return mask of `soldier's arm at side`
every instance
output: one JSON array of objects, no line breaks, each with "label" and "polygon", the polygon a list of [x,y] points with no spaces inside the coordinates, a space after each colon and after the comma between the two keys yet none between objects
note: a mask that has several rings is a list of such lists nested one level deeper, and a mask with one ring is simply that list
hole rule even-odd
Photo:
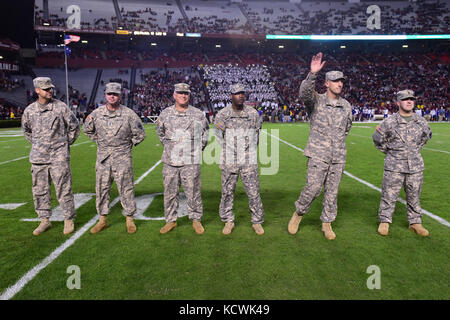
[{"label": "soldier's arm at side", "polygon": [[32,131],[29,120],[29,113],[25,110],[22,116],[21,121],[22,129],[24,133],[25,138],[31,143],[32,143]]},{"label": "soldier's arm at side", "polygon": [[162,114],[160,114],[157,119],[155,125],[155,129],[159,139],[163,146],[164,146],[164,139],[165,133],[164,122],[164,118]]},{"label": "soldier's arm at side", "polygon": [[259,145],[259,138],[260,132],[262,128],[262,119],[257,112],[255,122],[256,137],[257,145]]},{"label": "soldier's arm at side", "polygon": [[347,117],[347,122],[345,134],[347,136],[352,126],[352,114],[351,107],[350,105],[350,110]]},{"label": "soldier's arm at side", "polygon": [[93,119],[92,113],[87,116],[85,121],[83,130],[84,132],[91,140],[96,141],[97,141],[97,135],[96,131],[94,117]]},{"label": "soldier's arm at side", "polygon": [[208,142],[209,134],[209,125],[207,120],[205,116],[201,116],[203,117],[202,122],[202,150],[204,150]]},{"label": "soldier's arm at side", "polygon": [[426,121],[425,123],[424,121],[424,131],[421,142],[421,149],[432,137],[432,133],[431,129]]},{"label": "soldier's arm at side", "polygon": [[217,141],[222,148],[223,146],[224,137],[225,131],[225,125],[223,117],[221,113],[219,112],[216,117],[214,121],[214,133]]},{"label": "soldier's arm at side", "polygon": [[317,74],[316,74],[309,72],[305,80],[302,81],[299,92],[300,98],[303,102],[304,103],[308,113],[311,114],[317,101],[317,94],[315,91],[315,81],[317,77]]},{"label": "soldier's arm at side", "polygon": [[69,145],[71,145],[75,142],[78,137],[80,133],[80,128],[79,123],[74,114],[67,106],[65,106],[64,113],[64,120],[67,126],[68,132],[68,139]]},{"label": "soldier's arm at side", "polygon": [[385,131],[386,129],[383,122],[375,128],[377,129],[376,130],[372,137],[375,147],[384,153],[388,152],[387,151],[387,148],[385,138]]},{"label": "soldier's arm at side", "polygon": [[132,133],[132,137],[131,137],[133,145],[136,146],[140,143],[145,139],[146,135],[142,122],[138,115],[134,113],[130,118],[130,125]]}]

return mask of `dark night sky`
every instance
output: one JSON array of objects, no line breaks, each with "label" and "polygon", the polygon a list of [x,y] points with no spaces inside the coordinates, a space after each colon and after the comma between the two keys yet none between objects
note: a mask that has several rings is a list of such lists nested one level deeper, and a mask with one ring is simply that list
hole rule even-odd
[{"label": "dark night sky", "polygon": [[8,38],[13,41],[18,43],[23,48],[35,48],[35,35],[33,22],[34,10],[34,0],[2,0],[0,6],[0,38]]}]

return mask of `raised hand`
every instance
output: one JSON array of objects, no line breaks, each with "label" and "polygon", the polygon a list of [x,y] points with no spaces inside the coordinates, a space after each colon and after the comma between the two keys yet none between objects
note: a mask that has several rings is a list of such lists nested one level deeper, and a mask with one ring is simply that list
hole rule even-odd
[{"label": "raised hand", "polygon": [[325,65],[326,61],[323,61],[322,63],[322,57],[323,55],[320,51],[317,55],[313,56],[312,60],[311,61],[311,73],[316,73],[320,71],[323,67]]}]

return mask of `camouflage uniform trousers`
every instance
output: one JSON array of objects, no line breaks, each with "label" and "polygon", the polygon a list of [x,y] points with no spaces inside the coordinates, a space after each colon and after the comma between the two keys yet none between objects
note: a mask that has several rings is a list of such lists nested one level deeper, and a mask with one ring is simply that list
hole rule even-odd
[{"label": "camouflage uniform trousers", "polygon": [[385,170],[382,185],[382,193],[378,215],[380,222],[392,223],[392,219],[399,193],[403,185],[406,193],[407,207],[407,217],[409,224],[414,224],[421,223],[422,217],[420,202],[420,197],[423,180],[423,172],[411,173],[406,173],[394,172]]},{"label": "camouflage uniform trousers", "polygon": [[304,215],[308,212],[314,199],[319,196],[322,190],[322,186],[324,186],[324,193],[322,213],[320,219],[325,223],[333,222],[336,218],[337,214],[337,200],[338,190],[342,175],[345,167],[345,163],[333,163],[329,164],[317,159],[310,158],[308,159],[307,168],[306,185],[303,189],[298,199],[295,203],[297,214]]},{"label": "camouflage uniform trousers", "polygon": [[203,215],[203,207],[201,195],[201,168],[199,164],[186,165],[182,166],[172,166],[165,163],[162,171],[164,188],[164,211],[166,223],[177,221],[177,212],[179,204],[179,193],[180,185],[182,186],[187,199],[187,209],[190,220],[200,221]]},{"label": "camouflage uniform trousers", "polygon": [[234,196],[237,181],[240,174],[243,185],[248,197],[249,204],[249,208],[251,212],[251,220],[252,224],[262,224],[264,221],[264,213],[262,201],[260,196],[259,183],[258,169],[253,167],[247,168],[244,167],[237,170],[223,169],[221,177],[222,183],[222,195],[219,210],[219,214],[223,222],[233,222],[235,217],[233,212]]},{"label": "camouflage uniform trousers", "polygon": [[96,208],[99,215],[109,215],[110,191],[113,182],[115,180],[120,197],[120,199],[123,209],[123,216],[133,216],[136,210],[136,206],[134,194],[134,182],[132,161],[131,157],[122,157],[119,159],[113,159],[109,157],[101,163],[97,161],[96,168]]},{"label": "camouflage uniform trousers", "polygon": [[53,181],[56,193],[56,196],[64,214],[64,219],[75,219],[76,214],[74,204],[74,199],[72,191],[72,178],[69,161],[65,161],[49,164],[32,164],[31,168],[32,178],[32,190],[35,209],[40,219],[46,218],[50,218],[52,213],[51,208],[51,182]]}]

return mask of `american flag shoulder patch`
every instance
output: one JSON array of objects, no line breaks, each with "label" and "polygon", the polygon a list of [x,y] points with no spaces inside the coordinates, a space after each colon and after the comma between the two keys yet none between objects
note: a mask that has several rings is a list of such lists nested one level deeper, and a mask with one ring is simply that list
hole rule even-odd
[{"label": "american flag shoulder patch", "polygon": [[379,124],[376,128],[376,131],[380,133],[381,135],[382,133],[382,131],[380,126]]},{"label": "american flag shoulder patch", "polygon": [[224,131],[225,129],[225,127],[223,123],[222,122],[218,122],[214,124],[216,125],[215,126],[221,130]]}]

